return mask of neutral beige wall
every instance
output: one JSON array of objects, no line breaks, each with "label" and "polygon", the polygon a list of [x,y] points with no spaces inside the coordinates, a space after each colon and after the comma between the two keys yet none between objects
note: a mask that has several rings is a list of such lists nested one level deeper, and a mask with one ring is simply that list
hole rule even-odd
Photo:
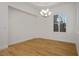
[{"label": "neutral beige wall", "polygon": [[8,46],[8,7],[7,3],[0,3],[0,49],[7,48]]}]

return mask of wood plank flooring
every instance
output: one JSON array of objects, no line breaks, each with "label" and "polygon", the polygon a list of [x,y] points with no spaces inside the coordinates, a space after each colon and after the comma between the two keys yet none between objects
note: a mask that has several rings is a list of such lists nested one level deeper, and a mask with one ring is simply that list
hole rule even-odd
[{"label": "wood plank flooring", "polygon": [[77,56],[77,54],[75,44],[71,43],[64,42],[52,40],[41,38],[35,38],[21,43],[16,43],[18,44],[11,45],[6,49],[0,51],[0,56]]}]

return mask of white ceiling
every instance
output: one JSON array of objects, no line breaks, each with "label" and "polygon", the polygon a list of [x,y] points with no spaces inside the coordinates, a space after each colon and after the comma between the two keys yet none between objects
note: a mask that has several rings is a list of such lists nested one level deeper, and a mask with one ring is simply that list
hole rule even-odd
[{"label": "white ceiling", "polygon": [[[63,3],[63,2],[29,2],[29,3],[27,3],[29,5],[29,7],[33,8],[37,10],[40,11],[41,9],[46,9],[48,8],[51,9],[56,6]],[[26,3],[25,4],[26,4]]]},{"label": "white ceiling", "polygon": [[42,6],[42,7],[54,5],[58,4],[60,2],[33,2],[31,3],[37,6]]}]

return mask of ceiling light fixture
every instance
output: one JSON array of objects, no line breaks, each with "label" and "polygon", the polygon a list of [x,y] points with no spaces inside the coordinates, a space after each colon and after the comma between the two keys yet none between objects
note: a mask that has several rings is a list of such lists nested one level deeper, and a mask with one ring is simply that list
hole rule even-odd
[{"label": "ceiling light fixture", "polygon": [[40,12],[41,15],[45,17],[50,16],[51,15],[51,11],[48,9],[44,10],[43,8]]}]

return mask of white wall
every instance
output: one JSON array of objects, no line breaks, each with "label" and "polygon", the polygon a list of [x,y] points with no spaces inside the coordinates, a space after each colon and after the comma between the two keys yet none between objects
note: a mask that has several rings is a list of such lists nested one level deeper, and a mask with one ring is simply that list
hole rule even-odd
[{"label": "white wall", "polygon": [[0,3],[0,49],[7,48],[8,46],[8,7],[7,3]]},{"label": "white wall", "polygon": [[77,17],[76,26],[75,30],[76,28],[76,36],[75,34],[76,41],[76,45],[78,53],[79,56],[79,3],[77,3],[76,6],[76,10],[77,16],[76,14]]},{"label": "white wall", "polygon": [[36,15],[37,17],[38,13],[37,9],[36,9],[29,5],[30,2],[12,2],[8,3],[8,5],[18,9],[26,12],[30,14],[35,15]]},{"label": "white wall", "polygon": [[[74,37],[75,39],[74,34],[75,32],[74,29],[75,24],[74,26],[76,20],[75,16],[76,12],[75,11],[75,7],[73,3],[64,3],[66,4],[61,4],[53,8],[54,7],[51,7],[52,11],[52,15],[49,17],[44,18],[40,16],[38,18],[38,22],[37,20],[38,24],[37,23],[38,27],[38,34],[39,32],[38,37],[41,37],[53,39],[62,41],[71,42],[75,42]],[[53,32],[53,15],[57,13],[58,12],[66,12],[68,14],[68,18],[67,21],[68,19],[67,24],[67,32],[65,33],[57,33]],[[39,31],[39,29],[40,29],[40,30]]]},{"label": "white wall", "polygon": [[10,44],[14,44],[14,43],[22,41],[27,40],[33,37],[33,34],[35,34],[36,28],[36,16],[31,15],[27,13],[25,13],[17,9],[10,7],[9,8],[9,38],[8,43]]},{"label": "white wall", "polygon": [[[0,17],[1,15],[0,20],[0,48],[4,48],[8,46],[8,44],[12,44],[18,42],[30,39],[31,38],[39,37],[46,38],[56,39],[57,40],[70,42],[74,42],[77,41],[73,39],[75,39],[74,34],[75,30],[74,32],[75,16],[75,10],[74,5],[70,3],[71,4],[66,3],[68,4],[62,4],[64,5],[61,4],[56,7],[53,8],[52,6],[52,13],[53,11],[52,15],[53,15],[57,12],[62,11],[67,12],[69,17],[67,25],[67,32],[65,33],[54,33],[53,30],[53,16],[52,16],[45,18],[42,17],[38,15],[39,16],[33,16],[36,15],[35,11],[33,10],[31,10],[35,12],[31,12],[29,15],[26,10],[26,13],[25,13],[19,10],[9,7],[9,40],[8,37],[8,7],[7,3],[0,3]],[[16,4],[13,4],[13,5],[10,5],[14,7],[14,5],[16,6]],[[22,10],[24,11],[28,8],[24,9]],[[22,7],[20,4],[19,8]],[[31,15],[31,13],[33,14],[35,15]],[[79,45],[78,43],[77,46]]]},{"label": "white wall", "polygon": [[79,56],[79,32],[76,37],[77,37],[76,40],[77,38],[76,45],[78,54]]},{"label": "white wall", "polygon": [[[10,38],[11,35],[8,33],[8,6],[13,6],[14,8],[17,8],[20,9],[20,11],[22,11],[23,13],[27,13],[35,17],[37,15],[37,11],[31,7],[28,7],[27,3],[26,5],[22,3],[4,3],[2,2],[0,3],[0,49],[7,48],[9,43],[8,43],[9,39],[8,39],[8,34],[9,34],[9,38]],[[17,41],[18,39],[16,39],[15,40],[13,39],[13,42],[16,40]],[[15,38],[15,37],[12,37],[12,38]],[[21,39],[20,36],[19,37]],[[31,11],[31,10],[33,10]],[[28,16],[27,16],[28,17]],[[30,17],[29,17],[30,18]],[[32,18],[31,19],[32,19]],[[10,30],[10,29],[9,29]],[[16,35],[15,36],[16,36]],[[24,36],[24,35],[23,35]],[[27,36],[26,37],[27,37]],[[24,37],[23,38],[24,38]]]},{"label": "white wall", "polygon": [[[53,8],[52,6],[52,15],[50,17],[44,18],[39,15],[35,16],[31,15],[27,13],[25,13],[19,10],[9,7],[9,44],[11,44],[22,41],[27,40],[31,38],[41,37],[42,38],[48,38],[61,41],[71,42],[75,42],[74,37],[75,39],[74,35],[74,31],[75,33],[74,28],[75,24],[74,26],[75,22],[75,7],[73,3],[68,3],[64,4],[61,4]],[[67,32],[65,33],[57,33],[53,32],[53,15],[57,13],[57,12],[61,12],[62,11],[67,13],[69,18],[68,17],[67,28]]]}]

